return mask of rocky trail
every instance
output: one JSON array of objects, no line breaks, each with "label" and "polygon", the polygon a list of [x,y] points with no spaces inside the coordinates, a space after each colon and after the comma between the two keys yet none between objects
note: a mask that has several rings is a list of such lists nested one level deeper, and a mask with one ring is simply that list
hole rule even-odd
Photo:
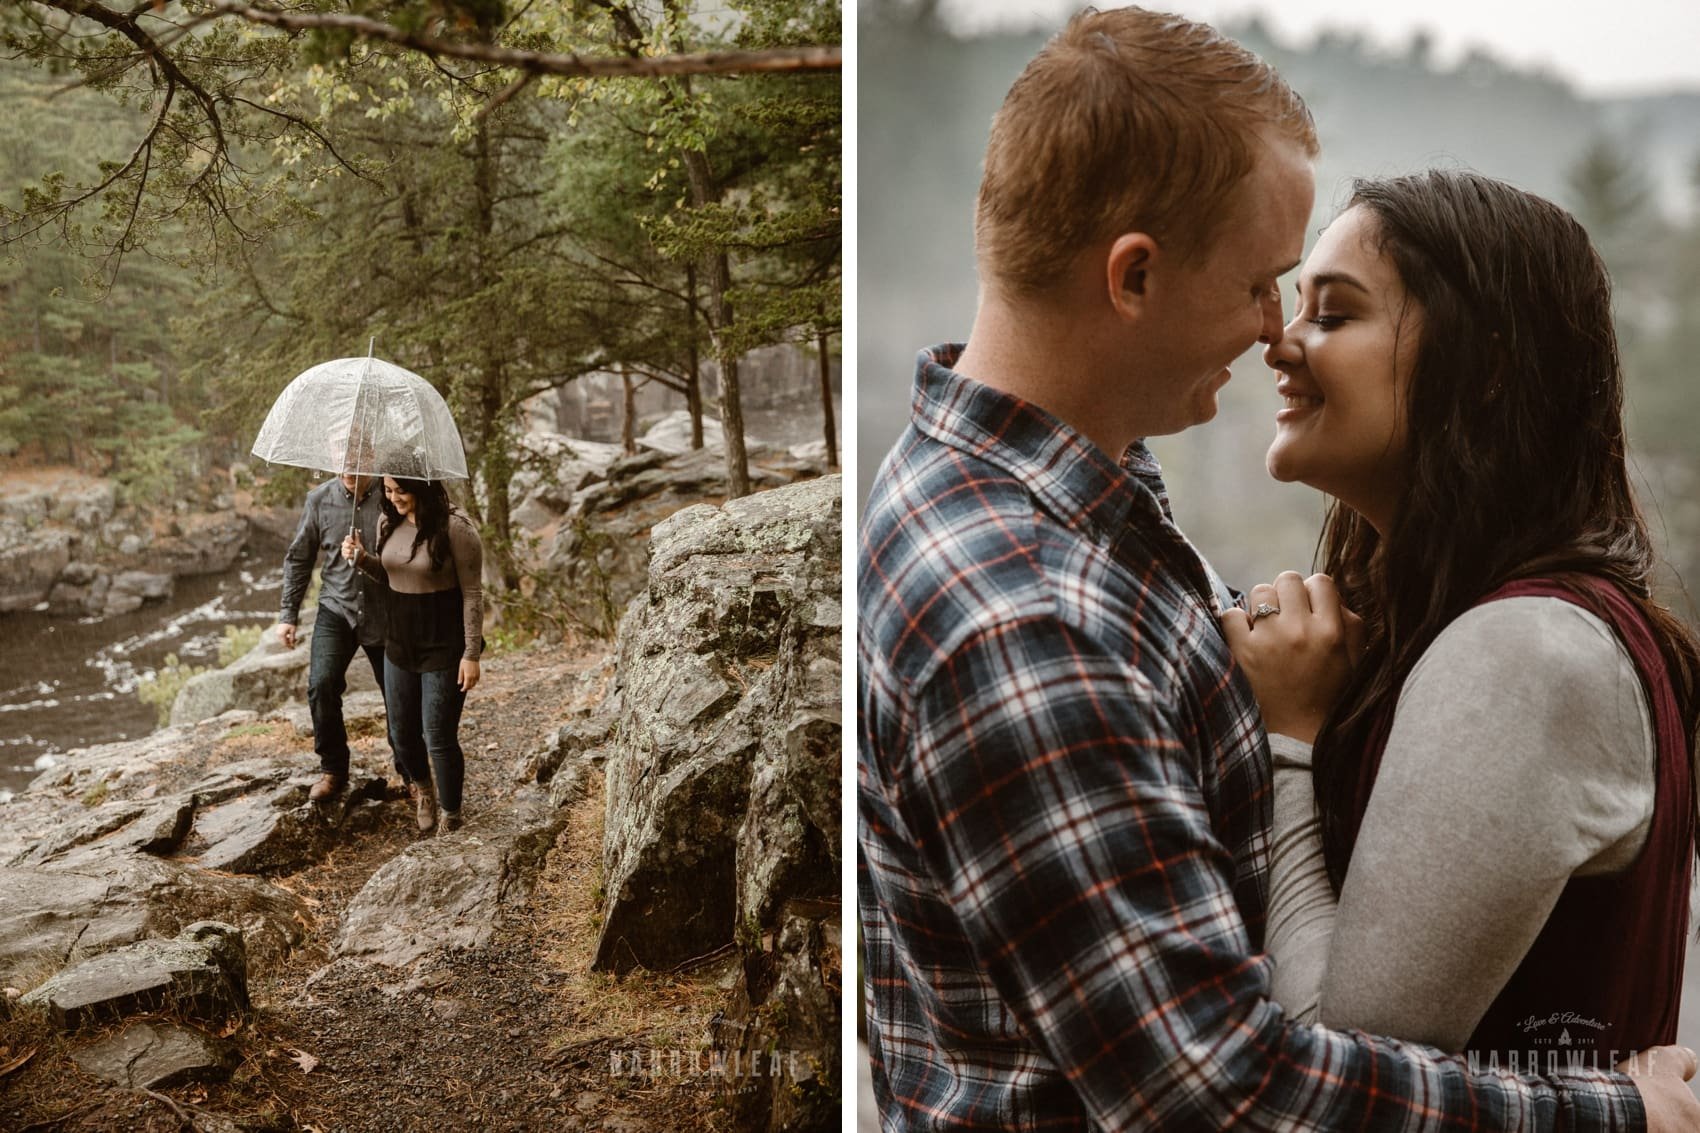
[{"label": "rocky trail", "polygon": [[[299,937],[281,963],[248,979],[254,1014],[226,1036],[235,1068],[225,1083],[190,1083],[148,1094],[106,1083],[79,1068],[73,1052],[137,1022],[170,1020],[169,1010],[67,1038],[18,1018],[1,1063],[34,1049],[32,1060],[2,1080],[0,1128],[178,1130],[186,1112],[204,1128],[392,1129],[716,1129],[712,1092],[700,1081],[663,1081],[611,1075],[612,1052],[697,1045],[715,1008],[716,974],[615,978],[591,972],[603,815],[599,781],[559,817],[540,825],[534,863],[514,863],[517,892],[478,910],[499,919],[445,927],[482,939],[481,947],[439,950],[404,941],[400,955],[422,949],[417,965],[399,968],[335,958],[350,906],[379,869],[426,849],[453,857],[487,850],[512,829],[513,762],[601,695],[610,671],[605,647],[552,658],[526,652],[492,658],[466,712],[468,826],[454,836],[420,836],[404,794],[371,802],[363,821],[323,837],[323,856],[302,868],[270,876],[270,884],[295,896]],[[180,765],[250,765],[257,757],[310,779],[314,766],[309,738],[295,738],[289,725],[214,721],[199,728]],[[381,718],[356,719],[355,766],[373,779],[385,773],[389,750],[378,734]]]},{"label": "rocky trail", "polygon": [[[142,739],[72,753],[0,814],[0,1130],[715,1130],[836,1128],[839,1092],[837,843],[838,485],[833,477],[718,507],[699,505],[655,527],[647,581],[613,641],[492,653],[464,714],[466,826],[454,834],[421,836],[391,767],[376,694],[350,696],[351,790],[328,806],[305,799],[317,770],[300,705],[234,709]],[[267,646],[232,667],[212,699],[253,697],[291,664]]]}]

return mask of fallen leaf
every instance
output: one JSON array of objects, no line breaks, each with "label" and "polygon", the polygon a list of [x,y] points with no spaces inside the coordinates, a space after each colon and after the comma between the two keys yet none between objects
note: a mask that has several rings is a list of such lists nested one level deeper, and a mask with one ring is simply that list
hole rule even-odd
[{"label": "fallen leaf", "polygon": [[304,1073],[310,1073],[320,1064],[320,1060],[307,1052],[294,1048],[289,1048],[289,1055],[301,1068]]},{"label": "fallen leaf", "polygon": [[37,1048],[31,1048],[0,1066],[0,1078],[8,1075],[25,1065],[36,1053]]}]

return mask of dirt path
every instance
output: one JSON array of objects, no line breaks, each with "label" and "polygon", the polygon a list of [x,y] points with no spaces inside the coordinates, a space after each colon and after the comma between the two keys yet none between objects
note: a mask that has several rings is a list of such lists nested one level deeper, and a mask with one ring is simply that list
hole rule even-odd
[{"label": "dirt path", "polygon": [[[621,981],[589,970],[600,906],[601,782],[593,775],[587,794],[572,806],[531,894],[503,917],[489,946],[474,951],[433,955],[414,972],[327,962],[344,909],[374,871],[418,836],[406,801],[390,801],[377,830],[305,870],[269,879],[308,899],[315,913],[305,941],[281,966],[250,979],[254,1014],[229,1036],[243,1057],[230,1082],[147,1093],[119,1089],[83,1073],[70,1058],[68,1040],[17,1026],[0,1043],[0,1067],[27,1049],[36,1053],[21,1069],[0,1074],[0,1129],[117,1130],[244,1129],[317,1130],[716,1130],[730,1128],[704,1061],[709,1025],[737,971],[711,965],[687,975],[634,974]],[[469,819],[512,793],[515,763],[580,708],[599,701],[610,667],[605,647],[524,651],[489,657],[482,685],[468,700],[461,736],[469,758],[465,806]],[[387,746],[372,733],[355,738],[356,755],[387,764]],[[224,738],[231,758],[250,758],[265,736]],[[631,1073],[641,1063],[666,1067],[661,1075]]]}]

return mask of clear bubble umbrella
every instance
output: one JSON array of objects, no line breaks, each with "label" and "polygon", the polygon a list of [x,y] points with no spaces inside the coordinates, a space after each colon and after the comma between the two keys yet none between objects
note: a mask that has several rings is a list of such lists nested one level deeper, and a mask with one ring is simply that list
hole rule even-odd
[{"label": "clear bubble umbrella", "polygon": [[364,358],[342,358],[316,365],[294,378],[274,402],[252,449],[254,455],[268,462],[344,474],[435,480],[469,478],[461,437],[443,398],[425,379],[390,362],[369,355]]}]

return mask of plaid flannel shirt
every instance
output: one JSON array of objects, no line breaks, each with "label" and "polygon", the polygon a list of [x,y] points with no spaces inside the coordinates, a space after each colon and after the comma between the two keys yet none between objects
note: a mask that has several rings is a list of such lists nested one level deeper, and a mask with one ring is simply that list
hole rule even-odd
[{"label": "plaid flannel shirt", "polygon": [[1413,1044],[1291,1023],[1268,997],[1269,961],[1261,954],[1270,798],[1267,748],[1255,702],[1219,632],[1213,574],[1171,521],[1156,462],[1137,444],[1118,467],[1078,433],[1036,408],[951,372],[960,346],[922,352],[910,426],[882,467],[863,519],[858,581],[859,893],[875,1091],[886,1129],[1405,1129],[1641,1129],[1646,1118],[1630,1080],[1608,1072],[1470,1075],[1464,1060]]}]

